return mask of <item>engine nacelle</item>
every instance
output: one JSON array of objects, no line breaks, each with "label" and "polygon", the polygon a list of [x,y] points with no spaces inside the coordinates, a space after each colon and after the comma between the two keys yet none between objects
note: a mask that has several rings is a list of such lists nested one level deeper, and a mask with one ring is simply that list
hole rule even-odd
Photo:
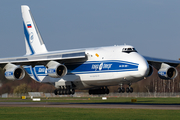
[{"label": "engine nacelle", "polygon": [[10,63],[8,64],[4,67],[5,71],[5,75],[6,79],[11,80],[19,80],[23,79],[25,75],[25,71],[19,66],[17,66],[13,64]]},{"label": "engine nacelle", "polygon": [[153,73],[153,66],[149,65],[149,71],[147,77],[151,76]]},{"label": "engine nacelle", "polygon": [[47,72],[48,76],[55,78],[59,78],[65,76],[67,74],[67,70],[66,66],[55,61],[51,61],[46,65],[47,68]]},{"label": "engine nacelle", "polygon": [[176,68],[175,68],[164,63],[162,63],[160,70],[159,69],[158,74],[161,79],[170,80],[176,78],[178,73]]}]

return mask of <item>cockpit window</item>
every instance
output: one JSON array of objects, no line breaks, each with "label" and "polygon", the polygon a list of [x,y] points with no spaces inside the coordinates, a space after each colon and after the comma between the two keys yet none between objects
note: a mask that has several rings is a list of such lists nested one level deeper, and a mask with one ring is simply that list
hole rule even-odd
[{"label": "cockpit window", "polygon": [[122,51],[123,52],[129,53],[133,52],[137,52],[135,48],[123,48]]}]

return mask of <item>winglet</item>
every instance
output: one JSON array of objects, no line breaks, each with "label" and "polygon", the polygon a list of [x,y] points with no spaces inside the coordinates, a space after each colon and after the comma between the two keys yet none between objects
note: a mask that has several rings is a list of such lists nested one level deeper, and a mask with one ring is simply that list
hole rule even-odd
[{"label": "winglet", "polygon": [[30,8],[26,5],[22,5],[21,8],[22,16],[23,20],[24,32],[25,37],[26,51],[26,55],[30,55],[37,54],[46,53],[47,51],[46,47],[44,43],[37,27],[32,15],[30,11]]}]

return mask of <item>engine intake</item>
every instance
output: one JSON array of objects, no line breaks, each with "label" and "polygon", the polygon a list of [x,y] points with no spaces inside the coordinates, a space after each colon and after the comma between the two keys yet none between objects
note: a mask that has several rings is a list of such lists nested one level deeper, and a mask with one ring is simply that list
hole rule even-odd
[{"label": "engine intake", "polygon": [[153,73],[153,68],[150,64],[149,67],[149,71],[147,77],[151,76]]},{"label": "engine intake", "polygon": [[175,68],[164,63],[162,63],[160,70],[159,69],[158,74],[161,79],[170,80],[176,78],[178,73],[176,68]]},{"label": "engine intake", "polygon": [[17,66],[13,64],[10,63],[8,64],[4,67],[5,71],[5,75],[6,79],[11,80],[19,80],[23,79],[25,75],[25,71],[19,66]]},{"label": "engine intake", "polygon": [[67,70],[66,66],[55,61],[51,61],[45,66],[48,68],[47,71],[48,76],[55,78],[59,78],[65,76],[67,74]]}]

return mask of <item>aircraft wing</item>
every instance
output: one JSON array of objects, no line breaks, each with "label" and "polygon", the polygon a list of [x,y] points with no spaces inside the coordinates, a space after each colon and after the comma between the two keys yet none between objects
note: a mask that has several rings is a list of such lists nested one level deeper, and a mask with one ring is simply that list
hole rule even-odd
[{"label": "aircraft wing", "polygon": [[179,65],[180,63],[180,61],[176,60],[172,60],[166,59],[157,58],[145,56],[143,56],[148,62],[148,63],[152,65],[157,69],[159,69],[159,68],[161,64],[161,63],[165,63],[171,66],[175,67]]},{"label": "aircraft wing", "polygon": [[37,63],[35,62],[41,63],[42,61],[42,63],[46,61],[57,60],[55,61],[61,60],[76,59],[81,58],[85,58],[85,51],[83,50],[80,50],[76,51],[65,51],[55,52],[51,52],[44,54],[31,55],[19,57],[5,58],[0,59],[0,64],[5,64],[9,63],[18,64],[16,63],[20,64],[25,65],[32,63],[33,62]]}]

